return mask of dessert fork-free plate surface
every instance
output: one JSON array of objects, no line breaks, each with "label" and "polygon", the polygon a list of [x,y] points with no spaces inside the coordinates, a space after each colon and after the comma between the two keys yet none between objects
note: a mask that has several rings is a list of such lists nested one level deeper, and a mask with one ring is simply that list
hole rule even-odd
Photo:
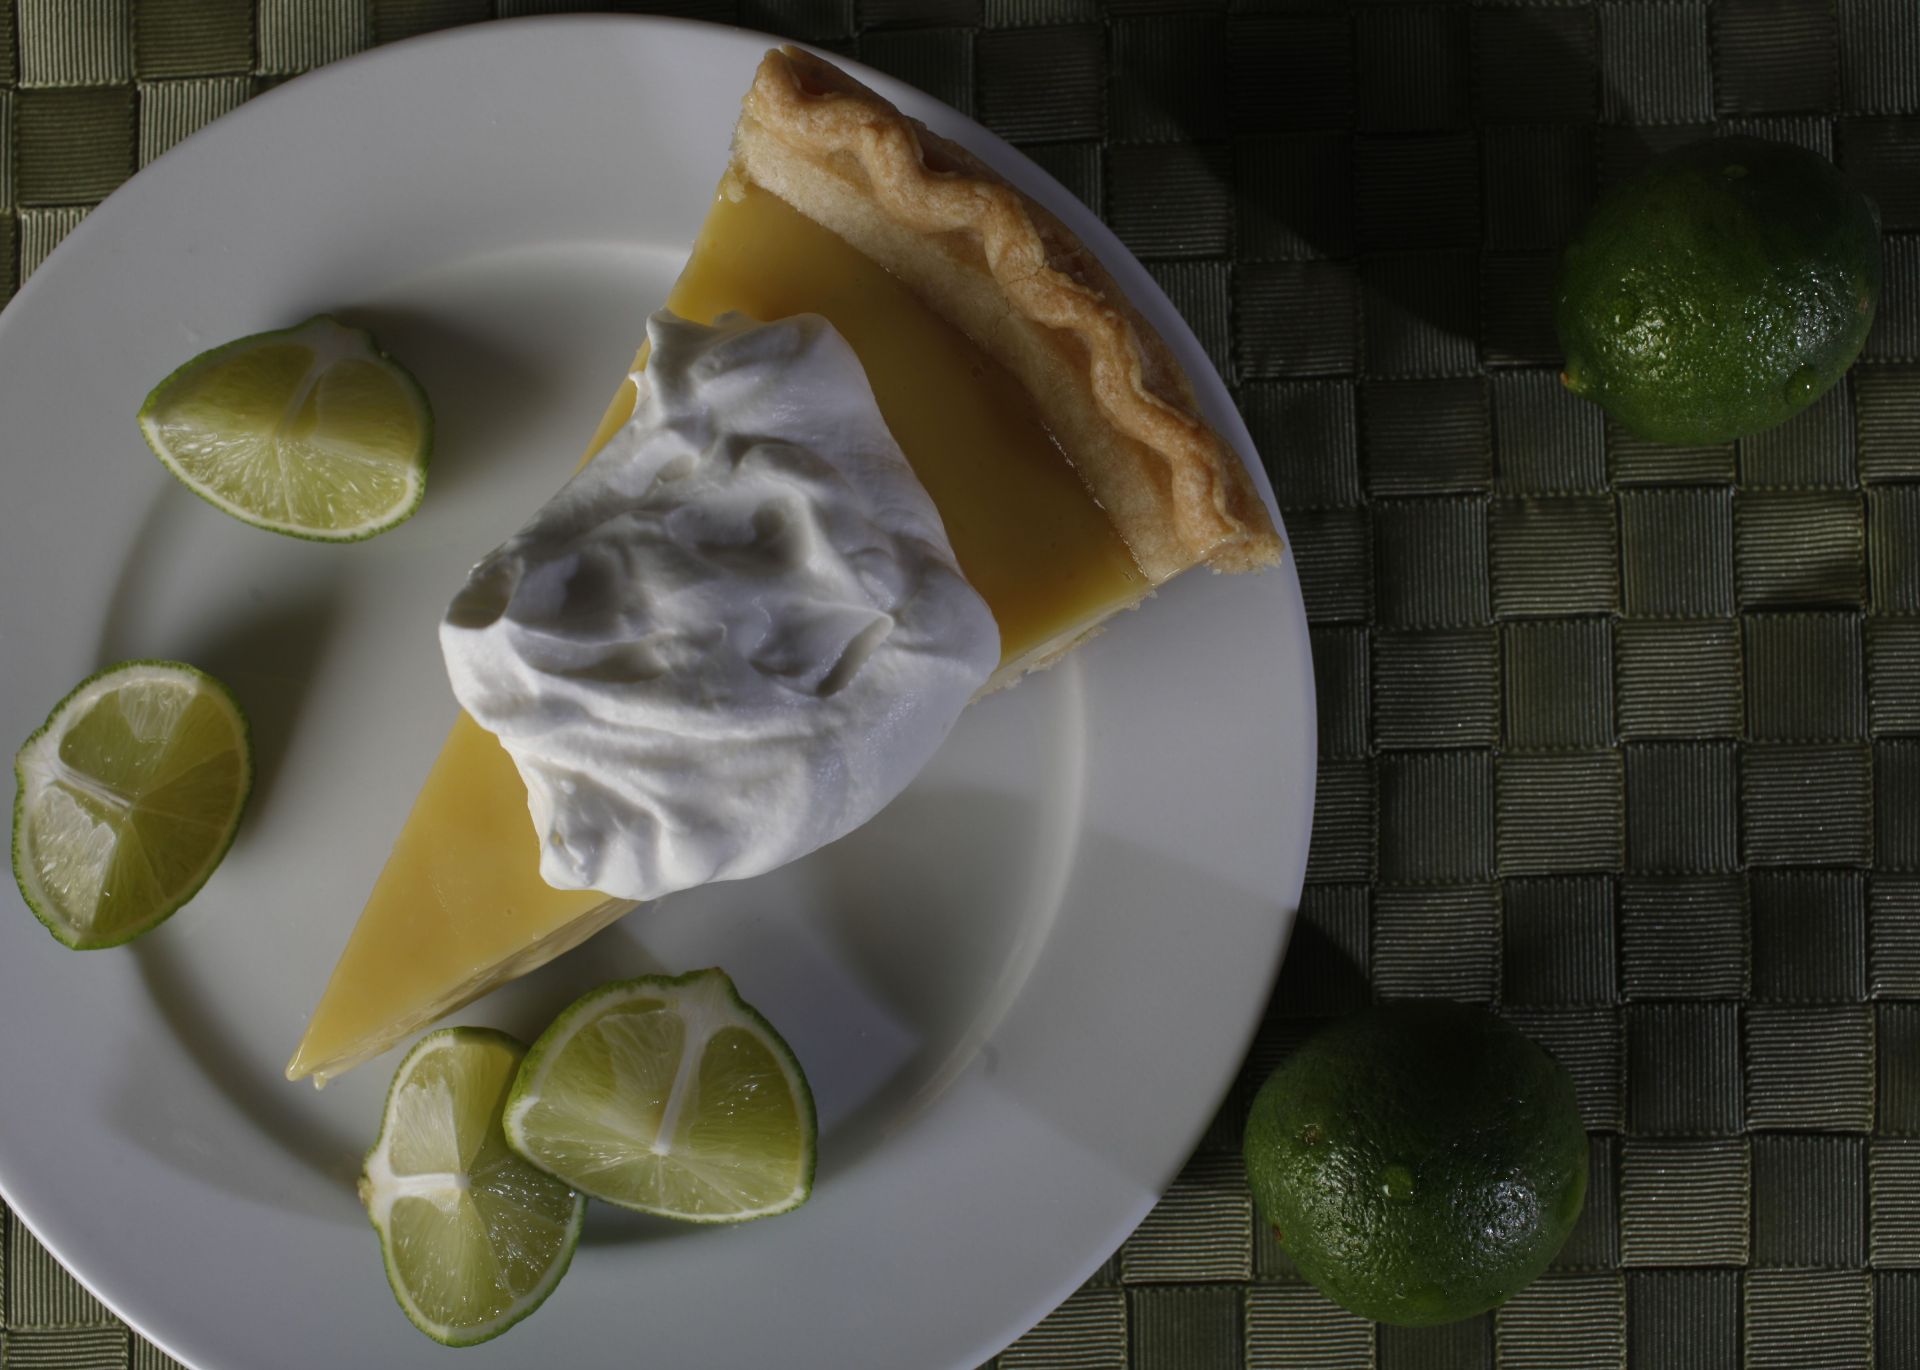
[{"label": "dessert fork-free plate surface", "polygon": [[[465,570],[564,480],[687,250],[726,157],[728,131],[766,37],[664,20],[576,19],[488,24],[374,51],[273,90],[167,154],[93,212],[0,315],[0,738],[23,739],[70,684],[111,660],[181,657],[225,677],[253,716],[259,765],[254,803],[229,859],[193,904],[131,948],[65,952],[10,894],[0,920],[0,1189],[20,1217],[108,1303],[163,1348],[199,1370],[443,1364],[394,1306],[352,1187],[397,1051],[316,1093],[280,1071],[453,715],[433,627]],[[973,1367],[1069,1295],[1142,1217],[1187,1156],[1230,1083],[1268,993],[1303,878],[1316,764],[1312,675],[1293,564],[1261,577],[1183,577],[1056,670],[977,704],[910,792],[858,834],[772,876],[668,899],[458,1016],[532,1036],[577,992],[612,977],[718,963],[786,1035],[812,1079],[822,1119],[816,1196],[796,1214],[731,1230],[682,1229],[595,1207],[575,1265],[544,1309],[462,1365]],[[148,387],[202,347],[325,310],[367,327],[420,376],[435,404],[439,439],[425,505],[410,523],[365,545],[301,544],[230,521],[175,484],[145,450],[132,418]],[[1200,348],[1150,280],[1089,212],[1012,150],[961,116],[887,79],[861,73],[905,109],[970,146],[1054,210],[1092,244],[1194,371],[1208,416],[1248,454],[1252,444]]]}]

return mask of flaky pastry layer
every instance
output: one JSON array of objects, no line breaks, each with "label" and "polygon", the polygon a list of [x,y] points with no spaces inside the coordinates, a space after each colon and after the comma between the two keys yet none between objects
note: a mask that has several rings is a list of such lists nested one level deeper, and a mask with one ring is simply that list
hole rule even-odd
[{"label": "flaky pastry layer", "polygon": [[1042,417],[1154,585],[1199,563],[1224,571],[1254,570],[1278,562],[1283,548],[1242,460],[1198,415],[1188,375],[1085,244],[1058,220],[963,148],[934,134],[838,68],[806,52],[790,48],[766,54],[745,101],[729,170],[778,196],[899,277],[927,304],[1007,367],[1034,397]]}]

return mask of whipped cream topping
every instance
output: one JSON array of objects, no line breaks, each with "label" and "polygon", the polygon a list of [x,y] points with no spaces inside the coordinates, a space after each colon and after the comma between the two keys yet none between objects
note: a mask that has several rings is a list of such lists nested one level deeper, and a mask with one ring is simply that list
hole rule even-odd
[{"label": "whipped cream topping", "polygon": [[643,901],[710,881],[755,876],[798,858],[865,823],[907,786],[999,663],[999,633],[984,601],[962,576],[936,510],[885,425],[857,356],[825,319],[805,315],[763,325],[735,314],[703,327],[663,311],[648,321],[649,351],[632,420],[522,529],[475,567],[441,623],[442,652],[460,705],[504,743],[526,784],[546,883]]}]

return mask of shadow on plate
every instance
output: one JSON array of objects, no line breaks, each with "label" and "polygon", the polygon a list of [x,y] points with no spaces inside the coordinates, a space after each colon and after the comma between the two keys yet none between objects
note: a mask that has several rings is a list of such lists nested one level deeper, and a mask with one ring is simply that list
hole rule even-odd
[{"label": "shadow on plate", "polygon": [[165,551],[183,537],[182,520],[203,513],[216,517],[209,508],[178,485],[169,483],[151,503],[122,557],[121,570],[101,619],[102,625],[95,652],[96,665],[100,668],[145,652],[139,630],[142,616],[141,602],[152,568]]},{"label": "shadow on plate", "polygon": [[[1055,1061],[1031,1063],[1007,1056],[994,1041],[1006,1016],[1059,1013],[1023,991],[1059,917],[1082,922],[1074,945],[1087,948],[1086,919],[1102,928],[1085,973],[1098,974],[1111,956],[1114,975],[1187,952],[1215,918],[1228,925],[1281,914],[1277,907],[1176,858],[1097,833],[1067,851],[1048,843],[1041,803],[1028,795],[941,789],[904,795],[864,829],[805,862],[810,897],[804,914],[766,908],[746,881],[726,892],[726,908],[691,906],[680,927],[697,926],[691,939],[652,935],[644,908],[567,955],[497,993],[453,1021],[491,1021],[529,1041],[578,995],[611,979],[685,970],[686,955],[725,957],[758,946],[757,978],[779,977],[778,1004],[753,996],[801,1052],[826,1121],[814,1202],[832,1202],[834,1187],[928,1109],[960,1075],[977,1070],[1076,1146],[1142,1184],[1157,1183],[1130,1159],[1127,1137],[1088,1127],[1085,1119],[1111,1116],[1111,1099],[1085,1099]],[[133,947],[142,981],[170,1031],[229,1107],[271,1144],[335,1187],[351,1188],[365,1141],[320,1129],[278,1078],[260,1078],[205,1000],[186,952],[162,937]],[[211,1184],[250,1193],[269,1182],[175,1131],[151,1126],[136,1070],[123,1123],[136,1142]],[[707,1231],[595,1204],[584,1239],[592,1246],[687,1239]],[[1091,1039],[1088,1051],[1125,1051],[1127,1031],[1153,1031],[1160,1016],[1143,1003],[1130,1028]],[[275,1188],[258,1196],[284,1206],[289,1197]],[[703,947],[697,919],[716,919]],[[834,1001],[805,1008],[816,992]],[[1232,1064],[1199,1062],[1202,1071]]]},{"label": "shadow on plate", "polygon": [[[1062,1071],[1060,1058],[1029,1062],[1002,1052],[994,1038],[1008,1016],[1048,1018],[1062,1010],[1022,990],[1032,969],[1045,964],[1055,909],[999,908],[977,899],[1005,888],[986,874],[1008,851],[1020,852],[1033,822],[1032,806],[1013,797],[963,792],[905,796],[872,824],[871,865],[837,867],[818,926],[896,1033],[859,1033],[858,1041],[910,1034],[919,1046],[885,1070],[862,1098],[837,1100],[839,1118],[822,1132],[814,1203],[833,1203],[835,1186],[929,1109],[958,1077],[975,1070],[1089,1158],[1143,1188],[1157,1188],[1167,1177],[1150,1169],[1125,1128],[1110,1130],[1112,1099],[1086,1093],[1093,1080],[1114,1078],[1115,1070]],[[1100,975],[1109,957],[1115,982],[1143,964],[1170,963],[1204,941],[1210,923],[1239,927],[1247,920],[1285,918],[1277,903],[1216,879],[1203,869],[1126,840],[1094,833],[1075,850],[1060,917],[1111,922],[1112,934],[1071,976]],[[1165,1016],[1179,1007],[1141,1002],[1139,1011],[1102,1026],[1070,1024],[1047,1032],[1077,1054],[1119,1053],[1124,1074],[1132,1034],[1164,1032]],[[596,1205],[584,1240],[609,1245],[693,1235],[701,1231]],[[939,884],[928,883],[930,833],[965,833],[978,861],[954,862],[947,848]],[[851,1061],[807,1063],[825,1114],[833,1080],[870,1074]],[[1231,1082],[1235,1061],[1201,1061],[1192,1069]],[[1142,1098],[1153,1097],[1156,1080],[1140,1079]],[[1074,945],[1087,946],[1084,926]]]},{"label": "shadow on plate", "polygon": [[[849,1106],[821,1141],[817,1182],[827,1187],[934,1102],[985,1046],[1042,949],[1055,914],[1062,867],[1073,863],[1074,852],[1042,850],[1033,841],[1041,807],[1027,795],[955,790],[904,794],[860,833],[863,860],[834,862],[826,868],[819,929],[899,1035],[919,1044],[867,1098]],[[1022,897],[1007,900],[1009,860],[1025,863],[1014,882]]]},{"label": "shadow on plate", "polygon": [[[810,894],[805,912],[760,907],[751,881],[699,903],[686,899],[675,916],[713,920],[711,945],[725,966],[729,941],[751,959],[752,979],[776,982],[751,998],[790,1042],[806,1068],[822,1121],[816,1196],[829,1196],[836,1180],[929,1103],[972,1057],[1022,975],[1030,946],[1036,950],[1052,912],[1005,899],[1004,862],[1030,851],[1035,803],[1019,796],[963,791],[908,792],[863,829],[801,863]],[[678,972],[690,965],[662,965],[648,941],[679,942],[677,932],[651,939],[644,909],[551,967],[567,994],[549,998],[543,986],[532,987],[550,1014],[575,994],[633,966]],[[605,1245],[695,1236],[705,1230],[595,1204],[583,1240]],[[977,861],[957,861],[945,838],[961,833]],[[564,970],[575,959],[587,959],[588,972]]]},{"label": "shadow on plate", "polygon": [[328,1193],[341,1190],[351,1199],[362,1156],[372,1138],[354,1138],[318,1125],[293,1086],[275,1074],[263,1075],[249,1063],[231,1026],[216,1014],[185,944],[159,935],[130,944],[141,984],[176,1044],[187,1053],[217,1096],[280,1155],[288,1156],[325,1183],[293,1191],[275,1161],[257,1171],[248,1161],[250,1153],[211,1145],[203,1133],[154,1109],[154,1080],[165,1072],[143,1068],[140,1057],[155,1046],[135,1043],[127,1056],[128,1077],[114,1119],[128,1139],[169,1165],[220,1190],[235,1192],[278,1208],[294,1207],[334,1219],[352,1211]]},{"label": "shadow on plate", "polygon": [[[1043,1023],[1047,1058],[983,1046],[979,1066],[988,1082],[1102,1168],[1153,1194],[1172,1177],[1158,1170],[1140,1146],[1157,1125],[1136,1137],[1126,1117],[1151,1118],[1164,1104],[1168,1087],[1218,1075],[1220,1096],[1191,1121],[1196,1137],[1224,1100],[1241,1065],[1239,1057],[1160,1063],[1180,1080],[1148,1073],[1183,1005],[1159,1000],[1146,988],[1131,1007],[1102,1016],[1065,1016],[1072,1006],[1054,1001],[1044,987],[1062,978],[1072,984],[1140,985],[1143,967],[1173,966],[1202,957],[1213,927],[1240,929],[1263,920],[1282,925],[1293,916],[1274,896],[1241,888],[1201,867],[1118,836],[1089,832],[1081,842],[1060,915],[1058,939],[1042,953],[1033,982],[1008,1012],[1006,1037],[1014,1040]],[[1116,1112],[1109,1082],[1131,1077],[1137,1110]],[[1072,965],[1047,960],[1065,943],[1075,948]],[[1265,975],[1269,966],[1234,966],[1234,975]],[[1256,1023],[1249,1003],[1249,1038]]]},{"label": "shadow on plate", "polygon": [[260,822],[275,793],[280,774],[311,687],[342,610],[338,586],[325,581],[303,585],[280,601],[255,605],[246,615],[223,625],[203,639],[187,643],[183,658],[230,685],[248,715],[255,765],[253,787],[238,841],[245,842],[248,827]]},{"label": "shadow on plate", "polygon": [[342,322],[370,331],[381,348],[413,373],[426,391],[433,409],[434,441],[429,469],[426,505],[483,477],[493,463],[527,458],[523,440],[552,414],[561,392],[552,367],[529,350],[516,350],[493,336],[484,338],[438,314],[395,307],[351,307],[333,311]]}]

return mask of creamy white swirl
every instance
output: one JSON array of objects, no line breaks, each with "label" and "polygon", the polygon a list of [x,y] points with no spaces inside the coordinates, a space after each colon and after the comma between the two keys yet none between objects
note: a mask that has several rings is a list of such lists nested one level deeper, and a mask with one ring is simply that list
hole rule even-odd
[{"label": "creamy white swirl", "polygon": [[708,881],[755,876],[799,857],[865,823],[900,792],[927,761],[999,662],[998,632],[985,603],[960,573],[938,513],[887,429],[855,353],[822,317],[804,315],[764,326],[734,314],[707,328],[662,311],[648,322],[650,348],[632,420],[521,530],[475,567],[441,624],[442,651],[460,705],[504,742],[526,784],[547,883],[642,901]]}]

